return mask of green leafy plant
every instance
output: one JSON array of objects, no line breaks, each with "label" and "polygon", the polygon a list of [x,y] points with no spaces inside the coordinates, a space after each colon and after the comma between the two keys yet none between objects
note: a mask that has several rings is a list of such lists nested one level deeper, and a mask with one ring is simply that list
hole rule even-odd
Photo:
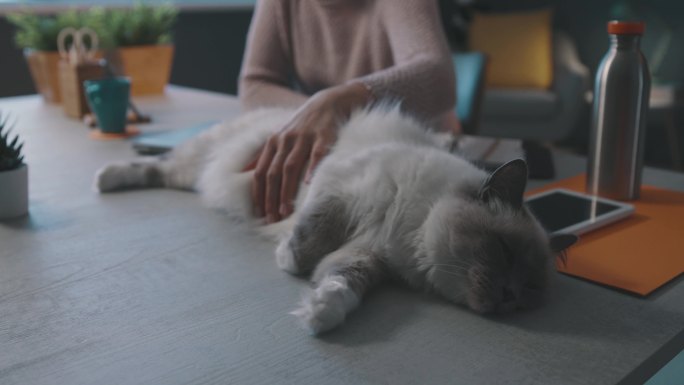
[{"label": "green leafy plant", "polygon": [[23,163],[23,156],[21,152],[24,143],[18,143],[19,139],[18,135],[15,135],[13,140],[11,140],[10,135],[11,126],[9,126],[7,117],[3,118],[2,114],[0,114],[0,172],[13,170],[19,168]]},{"label": "green leafy plant", "polygon": [[84,14],[74,10],[70,10],[54,15],[39,15],[28,13],[13,13],[7,15],[7,20],[16,27],[15,42],[19,48],[26,48],[44,51],[53,51],[57,50],[57,37],[59,33],[63,28],[70,27],[79,28],[85,25]]},{"label": "green leafy plant", "polygon": [[141,3],[137,3],[134,7],[125,9],[110,9],[95,7],[83,11],[71,10],[51,15],[38,15],[30,13],[16,13],[7,15],[8,20],[16,27],[15,42],[20,48],[28,48],[37,50],[52,51],[57,50],[57,36],[62,29],[68,27],[80,28],[86,26],[94,30],[98,35],[101,47],[108,49],[126,46],[162,44],[171,43],[171,30],[177,18],[178,10],[171,4],[152,6]]},{"label": "green leafy plant", "polygon": [[177,18],[178,12],[176,8],[171,5],[149,6],[140,3],[129,9],[96,9],[91,11],[89,19],[94,26],[105,33],[103,40],[115,47],[162,44],[171,43],[172,39],[171,30]]}]

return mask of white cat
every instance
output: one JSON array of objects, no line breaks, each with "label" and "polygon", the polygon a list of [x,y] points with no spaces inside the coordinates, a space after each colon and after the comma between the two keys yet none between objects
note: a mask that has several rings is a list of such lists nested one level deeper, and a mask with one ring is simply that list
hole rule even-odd
[{"label": "white cat", "polygon": [[340,325],[369,289],[387,279],[399,280],[416,289],[433,292],[453,302],[466,305],[478,312],[505,312],[537,305],[541,300],[556,254],[574,242],[575,236],[555,236],[551,240],[522,203],[528,170],[523,160],[511,161],[490,175],[444,149],[436,135],[394,106],[381,106],[357,111],[340,129],[338,141],[318,167],[309,185],[303,184],[295,203],[295,212],[289,219],[267,226],[253,216],[249,191],[253,173],[241,171],[271,134],[279,130],[292,115],[292,110],[270,109],[254,112],[226,124],[219,125],[163,157],[109,165],[98,171],[95,187],[102,192],[132,188],[163,187],[197,190],[209,206],[221,209],[237,220],[245,221],[261,232],[277,239],[276,262],[280,268],[294,274],[311,276],[314,287],[293,313],[313,335]]}]

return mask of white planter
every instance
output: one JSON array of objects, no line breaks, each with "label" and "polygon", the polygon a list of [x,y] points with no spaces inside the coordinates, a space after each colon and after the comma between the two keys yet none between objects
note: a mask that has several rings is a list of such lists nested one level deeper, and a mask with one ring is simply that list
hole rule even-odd
[{"label": "white planter", "polygon": [[26,164],[22,164],[19,168],[8,171],[0,171],[0,220],[14,218],[28,214],[28,168]]}]

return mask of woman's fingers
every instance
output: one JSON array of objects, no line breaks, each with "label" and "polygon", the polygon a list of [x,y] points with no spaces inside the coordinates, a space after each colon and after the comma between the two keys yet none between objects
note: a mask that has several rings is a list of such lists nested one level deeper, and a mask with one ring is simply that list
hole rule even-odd
[{"label": "woman's fingers", "polygon": [[308,168],[306,172],[305,182],[309,183],[313,175],[314,170],[320,161],[327,155],[328,151],[328,145],[326,141],[322,140],[322,138],[318,138],[314,144],[309,158],[309,164]]},{"label": "woman's fingers", "polygon": [[335,142],[338,128],[334,112],[334,105],[330,104],[325,96],[311,97],[306,107],[299,110],[280,132],[271,136],[267,144],[262,151],[256,166],[252,191],[256,215],[265,216],[267,224],[276,222],[292,214],[294,210],[293,203],[296,198],[302,176],[309,182],[315,169],[323,158],[328,154],[330,146]]},{"label": "woman's fingers", "polygon": [[293,146],[296,136],[288,133],[282,133],[278,135],[278,143],[276,152],[273,157],[271,164],[266,175],[266,181],[264,201],[264,207],[267,223],[273,223],[281,220],[280,207],[281,188],[283,181],[283,170],[285,162]]},{"label": "woman's fingers", "polygon": [[267,223],[274,223],[290,215],[293,210],[293,202],[296,196],[302,171],[309,155],[310,141],[289,133],[279,133],[271,137],[262,149],[259,157],[257,158],[252,186],[252,197],[254,204],[254,214],[258,217],[265,217]]},{"label": "woman's fingers", "polygon": [[293,205],[299,186],[301,176],[309,153],[310,145],[309,140],[299,139],[290,152],[283,165],[282,172],[282,180],[280,198],[280,204],[279,213],[284,218],[292,214],[294,209]]},{"label": "woman's fingers", "polygon": [[265,203],[266,177],[276,151],[276,141],[275,137],[270,137],[257,159],[252,186],[252,201],[254,205],[254,215],[257,217],[263,217],[265,214]]}]

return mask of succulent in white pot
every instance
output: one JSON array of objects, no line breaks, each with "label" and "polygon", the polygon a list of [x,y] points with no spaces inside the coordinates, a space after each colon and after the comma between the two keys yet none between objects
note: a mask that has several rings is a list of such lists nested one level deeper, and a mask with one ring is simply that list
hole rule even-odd
[{"label": "succulent in white pot", "polygon": [[10,137],[10,128],[8,123],[8,119],[0,114],[0,220],[14,218],[28,214],[28,166],[24,163],[22,152],[23,143],[19,143],[19,136]]}]

